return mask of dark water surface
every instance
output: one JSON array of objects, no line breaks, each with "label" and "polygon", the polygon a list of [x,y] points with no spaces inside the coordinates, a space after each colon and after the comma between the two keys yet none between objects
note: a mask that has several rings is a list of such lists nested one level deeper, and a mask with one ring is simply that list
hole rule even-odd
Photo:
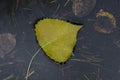
[{"label": "dark water surface", "polygon": [[[120,15],[120,10],[119,12],[120,6],[120,1],[118,0],[97,0],[94,8],[90,10],[89,14],[86,15],[82,17],[76,16],[72,8],[73,1],[69,0],[15,0],[1,0],[0,3],[0,34],[9,33],[13,34],[15,37],[16,41],[16,45],[12,51],[6,54],[4,54],[4,57],[0,57],[0,80],[24,80],[27,70],[29,62],[31,58],[38,49],[40,48],[36,40],[34,29],[34,26],[37,21],[44,18],[55,18],[64,20],[72,22],[73,23],[82,24],[85,26],[79,32],[78,34],[76,47],[75,47],[73,56],[66,63],[62,64],[57,63],[53,61],[46,56],[42,50],[39,52],[32,63],[30,70],[31,74],[28,79],[29,80],[120,80],[120,31],[119,27],[120,23],[119,21]],[[95,21],[96,21],[96,14],[102,9],[110,13],[115,16],[117,28],[112,33],[108,34],[101,33],[95,30],[93,26]]]}]

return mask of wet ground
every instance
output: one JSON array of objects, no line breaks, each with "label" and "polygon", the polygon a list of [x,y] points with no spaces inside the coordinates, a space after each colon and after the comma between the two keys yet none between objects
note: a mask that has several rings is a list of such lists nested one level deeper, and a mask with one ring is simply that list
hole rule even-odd
[{"label": "wet ground", "polygon": [[[31,58],[40,47],[37,42],[34,30],[34,26],[37,22],[39,20],[45,18],[55,18],[64,20],[68,21],[72,23],[81,24],[85,25],[84,26],[79,32],[78,34],[76,47],[74,49],[73,56],[66,63],[62,64],[57,63],[48,58],[44,53],[42,49],[35,57],[30,68],[30,70],[28,80],[120,80],[120,36],[119,38],[120,32],[120,22],[119,24],[120,12],[119,10],[120,6],[120,1],[118,0],[104,0],[106,1],[100,0],[91,0],[93,4],[91,4],[90,0],[72,0],[74,1],[68,0],[15,0],[1,0],[0,5],[0,80],[25,80],[26,74],[30,60]],[[100,11],[104,11],[111,15],[112,15],[112,17],[107,15],[98,18],[97,15]],[[95,27],[94,27],[97,21],[97,27],[101,27],[96,29]],[[9,34],[9,36],[4,36],[5,34]],[[104,28],[104,31],[101,29],[102,28]],[[99,31],[99,29],[102,30],[102,31]],[[82,6],[82,8],[78,7]],[[107,24],[109,24],[109,28],[108,26]],[[114,17],[115,19],[112,18]],[[106,22],[105,24],[103,23]]]}]

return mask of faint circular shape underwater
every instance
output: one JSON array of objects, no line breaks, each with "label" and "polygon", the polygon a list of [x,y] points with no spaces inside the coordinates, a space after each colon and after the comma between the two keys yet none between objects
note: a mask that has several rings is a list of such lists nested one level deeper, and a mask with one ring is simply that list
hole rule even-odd
[{"label": "faint circular shape underwater", "polygon": [[101,33],[108,34],[112,32],[113,32],[116,27],[116,20],[114,16],[110,13],[102,10],[101,10],[97,13],[96,17],[97,19],[94,24],[94,29],[99,32]]},{"label": "faint circular shape underwater", "polygon": [[16,42],[15,35],[14,35],[10,33],[3,33],[1,34],[0,35],[0,57],[2,58],[7,54],[12,51],[16,44]]},{"label": "faint circular shape underwater", "polygon": [[82,17],[86,16],[92,11],[96,4],[96,0],[73,0],[73,2],[72,9],[75,16]]}]

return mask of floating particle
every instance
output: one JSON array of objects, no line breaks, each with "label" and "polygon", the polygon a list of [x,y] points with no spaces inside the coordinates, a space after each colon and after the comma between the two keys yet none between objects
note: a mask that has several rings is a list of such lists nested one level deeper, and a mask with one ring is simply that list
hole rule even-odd
[{"label": "floating particle", "polygon": [[73,12],[75,16],[82,17],[86,16],[92,11],[96,4],[96,0],[73,0],[73,5],[72,6]]},{"label": "floating particle", "polygon": [[110,13],[106,11],[101,10],[97,13],[96,18],[97,18],[94,24],[94,26],[95,30],[101,33],[109,34],[109,33],[113,32],[116,27],[116,20],[114,16]]},{"label": "floating particle", "polygon": [[16,44],[16,40],[14,35],[10,33],[4,33],[0,34],[0,57],[3,58],[4,56],[12,51]]},{"label": "floating particle", "polygon": [[81,29],[82,25],[75,25],[65,21],[56,19],[42,19],[44,20],[40,20],[35,26],[36,36],[39,44],[45,52],[47,56],[48,56],[55,61],[60,63],[65,62],[69,59],[72,54],[73,49],[75,45],[76,41],[77,32]]}]

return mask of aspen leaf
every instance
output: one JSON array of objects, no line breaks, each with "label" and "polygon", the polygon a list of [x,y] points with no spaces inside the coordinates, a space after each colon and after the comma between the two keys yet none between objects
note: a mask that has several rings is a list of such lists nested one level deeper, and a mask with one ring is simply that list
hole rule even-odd
[{"label": "aspen leaf", "polygon": [[35,30],[37,39],[39,44],[42,48],[47,56],[48,56],[55,61],[60,63],[65,62],[69,59],[72,54],[73,49],[75,45],[76,41],[77,32],[78,32],[80,28],[81,30],[82,25],[78,25],[72,24],[68,22],[62,20],[54,19],[49,19],[47,18],[39,21],[38,22],[35,26]]}]

